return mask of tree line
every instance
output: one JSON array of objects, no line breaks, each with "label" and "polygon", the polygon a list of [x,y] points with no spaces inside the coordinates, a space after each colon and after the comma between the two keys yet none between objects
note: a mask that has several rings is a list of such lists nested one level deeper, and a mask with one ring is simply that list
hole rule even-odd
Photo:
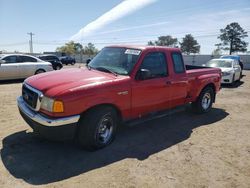
[{"label": "tree line", "polygon": [[[248,36],[247,32],[236,22],[234,22],[227,25],[224,29],[220,29],[220,35],[216,38],[220,39],[221,43],[215,44],[216,48],[213,52],[213,55],[217,55],[221,54],[223,50],[228,51],[230,55],[235,52],[246,52],[247,50],[248,43],[243,40]],[[197,41],[191,34],[186,34],[183,39],[179,42],[177,38],[170,36],[172,35],[161,36],[155,41],[149,41],[146,45],[164,46],[173,47],[177,47],[181,49],[183,53],[188,54],[195,54],[200,52],[200,47],[201,47]],[[56,51],[64,53],[69,55],[76,54],[81,54],[94,55],[98,53],[98,49],[92,43],[88,43],[84,48],[80,43],[76,43],[71,41],[56,49]]]},{"label": "tree line", "polygon": [[79,43],[75,43],[74,41],[71,41],[62,46],[57,48],[56,51],[62,53],[69,55],[78,54],[94,55],[98,53],[98,49],[93,45],[95,44],[89,43],[84,47],[83,46],[83,45]]},{"label": "tree line", "polygon": [[[229,52],[230,55],[235,52],[246,52],[247,50],[248,43],[243,40],[246,37],[248,37],[247,33],[238,23],[234,22],[229,24],[223,29],[220,29],[220,34],[218,37],[221,41],[222,42],[214,45],[217,47],[212,53],[215,55],[218,55],[222,53],[222,50],[226,51],[230,51]],[[200,52],[200,46],[197,41],[191,34],[187,34],[182,40],[181,42],[178,42],[177,38],[172,37],[171,35],[161,36],[155,41],[149,41],[148,44],[149,45],[165,46],[172,47],[180,47],[183,53],[188,54],[195,54]],[[177,45],[179,44],[180,46]]]}]

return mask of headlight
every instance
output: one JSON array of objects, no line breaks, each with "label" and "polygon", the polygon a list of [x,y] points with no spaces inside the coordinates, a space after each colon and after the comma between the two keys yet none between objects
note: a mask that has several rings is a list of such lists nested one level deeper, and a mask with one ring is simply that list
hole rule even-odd
[{"label": "headlight", "polygon": [[41,108],[50,112],[64,112],[64,108],[63,103],[62,101],[58,101],[47,97],[45,96],[44,95],[41,101]]},{"label": "headlight", "polygon": [[228,76],[233,73],[231,72],[222,72],[222,76]]}]

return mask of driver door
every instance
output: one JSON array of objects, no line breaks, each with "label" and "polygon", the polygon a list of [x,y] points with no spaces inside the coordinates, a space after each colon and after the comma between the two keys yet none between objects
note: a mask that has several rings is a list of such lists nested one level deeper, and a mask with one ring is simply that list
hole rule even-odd
[{"label": "driver door", "polygon": [[166,56],[164,52],[151,52],[146,54],[142,62],[138,71],[142,69],[146,69],[150,71],[151,76],[143,80],[137,79],[136,77],[132,84],[132,98],[131,100],[132,118],[137,118],[152,112],[160,111],[169,107],[170,98],[172,90],[170,80],[168,74],[168,69],[166,60]]}]

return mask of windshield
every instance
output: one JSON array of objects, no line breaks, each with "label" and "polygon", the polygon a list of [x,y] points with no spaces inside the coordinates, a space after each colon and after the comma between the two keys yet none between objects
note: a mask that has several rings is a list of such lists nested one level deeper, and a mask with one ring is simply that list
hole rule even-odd
[{"label": "windshield", "polygon": [[92,68],[97,69],[101,71],[109,70],[109,72],[113,72],[122,75],[129,75],[137,61],[142,50],[113,47],[106,47],[101,50],[94,58],[89,64],[89,67]]},{"label": "windshield", "polygon": [[206,66],[211,67],[220,67],[223,68],[221,67],[226,68],[231,68],[232,66],[232,61],[220,60],[209,60],[211,61],[207,62]]}]

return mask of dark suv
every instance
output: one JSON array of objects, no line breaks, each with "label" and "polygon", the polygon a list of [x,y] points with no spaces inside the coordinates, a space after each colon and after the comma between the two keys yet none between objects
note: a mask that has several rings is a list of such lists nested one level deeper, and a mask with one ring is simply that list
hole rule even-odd
[{"label": "dark suv", "polygon": [[38,56],[38,58],[44,61],[50,62],[51,63],[54,70],[60,70],[63,66],[61,62],[57,56],[55,55],[42,55]]},{"label": "dark suv", "polygon": [[69,56],[62,56],[60,59],[63,65],[64,64],[68,65],[69,64],[74,65],[76,63],[75,58],[73,58]]}]

